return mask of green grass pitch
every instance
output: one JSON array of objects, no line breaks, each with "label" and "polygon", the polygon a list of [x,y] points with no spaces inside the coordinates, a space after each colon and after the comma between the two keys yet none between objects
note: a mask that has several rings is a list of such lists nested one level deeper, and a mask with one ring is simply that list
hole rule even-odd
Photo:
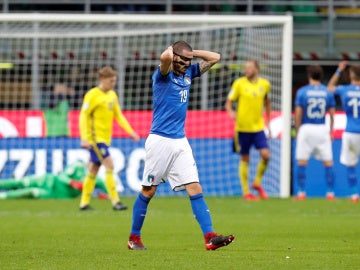
[{"label": "green grass pitch", "polygon": [[[78,200],[9,200],[0,202],[0,269],[178,269],[340,269],[360,269],[360,205],[351,203],[345,199],[329,202],[323,199],[309,199],[305,201],[294,201],[287,199],[273,199],[257,202],[246,202],[237,197],[225,198],[208,197],[207,201],[212,214],[215,230],[220,233],[231,233],[236,235],[235,242],[230,245],[214,251],[206,251],[200,229],[192,214],[189,200],[185,197],[155,197],[150,204],[143,230],[143,241],[148,251],[129,251],[126,245],[131,223],[131,210],[116,212],[111,209],[109,201],[92,200],[95,211],[81,213],[78,209]],[[134,197],[126,197],[122,200],[132,208]]]}]

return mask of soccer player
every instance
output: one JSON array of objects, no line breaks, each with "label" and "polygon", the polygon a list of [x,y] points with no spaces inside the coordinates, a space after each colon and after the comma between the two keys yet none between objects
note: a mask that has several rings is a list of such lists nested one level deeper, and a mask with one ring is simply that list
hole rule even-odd
[{"label": "soccer player", "polygon": [[[306,200],[305,184],[306,180],[306,166],[312,153],[316,159],[322,160],[325,170],[325,177],[327,185],[326,199],[331,200],[335,200],[334,189],[334,175],[333,166],[332,143],[332,134],[334,121],[335,103],[335,98],[321,82],[323,78],[323,70],[321,66],[315,65],[309,65],[307,69],[308,84],[300,88],[296,95],[295,106],[295,126],[297,137],[296,152],[297,168],[296,179],[298,186],[298,193],[295,200]],[[330,132],[325,124],[325,118],[328,110],[330,117]]]},{"label": "soccer player", "polygon": [[[50,199],[65,199],[78,197],[81,193],[83,183],[81,182],[86,175],[86,164],[79,160],[67,166],[63,171],[58,174],[47,174],[39,176],[32,175],[30,176],[26,176],[20,179],[4,179],[0,181],[0,199],[25,198]],[[99,193],[99,198],[107,198],[105,186],[102,179],[96,177],[96,182],[95,186],[104,192]]]},{"label": "soccer player", "polygon": [[[226,102],[225,107],[231,118],[236,121],[235,129],[234,144],[235,151],[240,153],[241,157],[239,165],[239,176],[244,199],[249,201],[258,200],[258,197],[251,193],[249,186],[249,175],[250,149],[253,145],[259,151],[261,158],[257,167],[257,171],[255,179],[251,187],[259,193],[261,199],[267,199],[267,195],[261,185],[262,177],[266,170],[270,159],[270,151],[264,131],[265,127],[263,115],[263,110],[265,106],[267,124],[270,138],[271,134],[269,124],[271,108],[271,102],[269,95],[271,88],[270,82],[266,79],[259,76],[260,69],[257,60],[248,60],[245,65],[244,76],[235,80],[232,85]],[[237,104],[237,113],[234,109],[235,101]]]},{"label": "soccer player", "polygon": [[355,203],[359,202],[359,192],[357,186],[357,176],[355,167],[358,164],[360,152],[360,120],[359,116],[360,110],[360,65],[351,66],[349,70],[350,74],[350,84],[336,86],[341,74],[347,66],[347,61],[342,61],[328,83],[328,89],[332,92],[340,96],[343,108],[347,118],[345,132],[343,133],[340,160],[341,163],[346,166],[348,182],[351,190],[351,202]]},{"label": "soccer player", "polygon": [[118,97],[113,89],[116,83],[117,73],[110,67],[106,66],[99,70],[98,74],[99,78],[99,85],[91,89],[85,94],[80,114],[79,121],[81,140],[81,147],[88,149],[90,153],[89,172],[84,181],[80,205],[80,210],[91,210],[90,201],[94,188],[95,182],[95,178],[101,165],[105,165],[106,171],[105,182],[110,199],[114,210],[126,210],[128,207],[121,203],[116,189],[116,185],[113,176],[113,161],[110,155],[109,150],[112,133],[113,117],[117,122],[131,137],[135,142],[139,141],[139,136],[132,128],[122,113],[118,101]]},{"label": "soccer player", "polygon": [[[128,248],[132,250],[146,250],[141,240],[141,231],[149,203],[156,191],[159,184],[168,181],[174,191],[186,190],[189,196],[193,213],[202,230],[206,250],[213,250],[232,243],[234,235],[223,236],[215,233],[213,227],[209,209],[204,199],[192,150],[185,135],[184,126],[189,99],[190,89],[192,79],[200,76],[207,71],[221,59],[218,53],[202,50],[193,50],[189,44],[183,41],[177,41],[160,55],[160,64],[152,76],[153,82],[153,119],[150,133],[145,144],[146,156],[141,191],[134,203],[131,232],[128,242]],[[191,64],[192,58],[200,58],[200,63]]]}]

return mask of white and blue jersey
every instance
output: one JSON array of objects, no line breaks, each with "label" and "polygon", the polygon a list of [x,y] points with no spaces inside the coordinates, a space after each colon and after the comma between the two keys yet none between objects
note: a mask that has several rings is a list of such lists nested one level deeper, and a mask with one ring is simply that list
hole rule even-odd
[{"label": "white and blue jersey", "polygon": [[351,84],[349,85],[339,85],[335,90],[335,94],[339,95],[341,99],[342,105],[347,119],[345,131],[352,133],[360,133],[360,86]]},{"label": "white and blue jersey", "polygon": [[302,122],[297,135],[296,154],[296,160],[308,160],[313,153],[316,159],[323,161],[332,161],[332,155],[331,138],[328,130],[325,124],[325,120],[326,112],[331,108],[335,107],[335,100],[334,95],[329,92],[326,86],[322,84],[318,85],[314,85],[308,84],[298,90],[296,97],[295,105],[303,108]]},{"label": "white and blue jersey", "polygon": [[303,111],[302,122],[301,124],[325,124],[325,120],[326,112],[331,108],[335,107],[335,100],[334,95],[329,92],[326,86],[322,84],[318,85],[313,85],[309,84],[300,88],[297,93],[296,98],[295,105],[302,107]]},{"label": "white and blue jersey", "polygon": [[186,114],[188,106],[190,90],[192,79],[201,75],[200,72],[199,65],[198,63],[192,65],[187,69],[185,74],[178,76],[171,71],[165,76],[161,75],[159,66],[152,76],[153,84],[153,119],[150,134],[156,134],[164,137],[177,139],[185,137],[185,133],[184,129]]}]

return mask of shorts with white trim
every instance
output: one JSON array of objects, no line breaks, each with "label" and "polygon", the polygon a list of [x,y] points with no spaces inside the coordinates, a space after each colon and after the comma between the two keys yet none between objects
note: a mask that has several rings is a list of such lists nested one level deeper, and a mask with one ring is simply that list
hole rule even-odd
[{"label": "shorts with white trim", "polygon": [[199,182],[198,172],[195,160],[187,138],[174,139],[161,136],[154,134],[150,134],[146,140],[145,147],[146,154],[144,172],[142,182],[142,186],[147,186],[158,185],[163,182],[168,181],[171,187],[175,191],[185,190],[185,185],[190,183]]}]

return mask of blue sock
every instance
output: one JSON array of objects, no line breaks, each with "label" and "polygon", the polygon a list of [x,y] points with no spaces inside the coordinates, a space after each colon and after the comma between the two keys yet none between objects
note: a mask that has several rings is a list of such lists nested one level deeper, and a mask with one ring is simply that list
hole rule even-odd
[{"label": "blue sock", "polygon": [[146,214],[148,205],[150,201],[150,198],[145,197],[144,195],[140,193],[134,203],[133,208],[132,226],[131,230],[131,234],[139,236],[141,235],[141,230]]},{"label": "blue sock", "polygon": [[356,171],[355,167],[347,167],[348,179],[349,186],[352,194],[356,194],[358,193],[357,188],[357,180]]},{"label": "blue sock", "polygon": [[331,167],[325,167],[325,173],[327,188],[327,192],[334,192],[334,188],[335,178],[334,173],[333,166],[329,166]]},{"label": "blue sock", "polygon": [[306,166],[298,165],[297,170],[297,176],[298,188],[299,192],[305,192],[305,188],[306,172]]},{"label": "blue sock", "polygon": [[210,214],[210,212],[203,196],[203,194],[196,194],[198,195],[190,196],[190,200],[192,208],[193,213],[200,226],[202,231],[204,235],[209,232],[213,232],[212,222]]}]

